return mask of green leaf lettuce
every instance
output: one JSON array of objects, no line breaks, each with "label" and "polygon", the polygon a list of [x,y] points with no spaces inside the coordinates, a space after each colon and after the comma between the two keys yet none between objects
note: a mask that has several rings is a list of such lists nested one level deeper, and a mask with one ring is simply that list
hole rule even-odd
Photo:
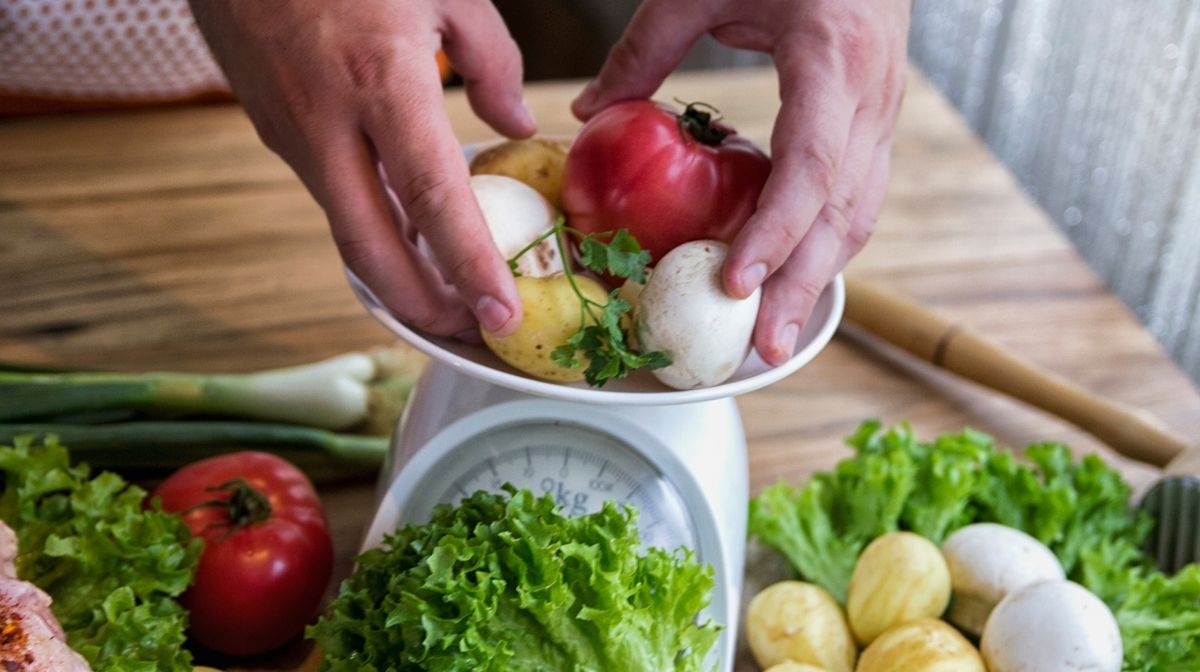
[{"label": "green leaf lettuce", "polygon": [[942,435],[932,442],[920,442],[905,424],[886,430],[872,420],[846,440],[856,453],[829,472],[816,474],[802,486],[779,483],[768,487],[750,503],[749,533],[785,555],[800,576],[823,587],[843,604],[852,569],[862,548],[878,535],[897,530],[911,530],[940,544],[952,531],[974,522],[994,522],[1021,529],[1042,541],[1056,554],[1069,577],[1087,587],[1110,606],[1122,630],[1126,672],[1179,672],[1200,670],[1200,567],[1192,566],[1171,579],[1156,571],[1140,548],[1153,523],[1148,515],[1130,506],[1131,489],[1118,473],[1094,455],[1075,460],[1066,446],[1052,443],[1029,445],[1022,460],[994,446],[991,437],[972,431]]},{"label": "green leaf lettuce", "polygon": [[201,546],[176,516],[144,507],[146,492],[108,471],[92,477],[86,465],[70,465],[68,451],[52,437],[35,446],[30,437],[22,437],[12,446],[0,446],[0,475],[3,479],[0,500],[0,517],[18,534],[17,576],[40,587],[53,598],[52,610],[65,631],[68,644],[82,655],[97,672],[191,672],[191,655],[182,648],[187,614],[175,600],[191,583]]},{"label": "green leaf lettuce", "polygon": [[526,490],[509,490],[509,495],[478,492],[455,507],[439,506],[429,524],[404,528],[386,537],[382,546],[365,552],[325,617],[309,631],[323,647],[323,670],[366,672],[423,670],[446,671],[506,670],[549,671],[699,670],[719,632],[711,622],[699,623],[696,618],[708,602],[713,580],[710,567],[700,565],[689,552],[640,547],[632,511],[608,504],[598,513],[573,518],[562,515],[549,497],[537,498]]}]

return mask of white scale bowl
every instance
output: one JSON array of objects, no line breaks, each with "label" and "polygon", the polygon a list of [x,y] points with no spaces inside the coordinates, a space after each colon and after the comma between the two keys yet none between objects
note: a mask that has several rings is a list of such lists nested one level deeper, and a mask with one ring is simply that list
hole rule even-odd
[{"label": "white scale bowl", "polygon": [[[823,291],[809,319],[799,333],[792,357],[781,366],[771,367],[753,350],[740,368],[725,382],[711,387],[688,390],[677,390],[663,385],[647,371],[636,371],[624,379],[610,381],[602,388],[591,388],[582,382],[569,384],[543,381],[529,377],[503,362],[484,346],[467,344],[453,339],[425,334],[406,326],[352,271],[346,270],[350,284],[359,299],[376,319],[404,341],[433,359],[472,377],[527,394],[568,401],[609,405],[671,405],[697,402],[740,395],[772,384],[792,374],[813,359],[831,339],[843,314],[845,291],[842,276],[837,276]],[[480,151],[500,141],[464,145],[463,152],[468,162]]]},{"label": "white scale bowl", "polygon": [[585,403],[612,405],[671,405],[697,402],[739,395],[770,385],[790,375],[811,361],[832,338],[843,312],[845,293],[842,276],[836,277],[822,293],[809,319],[799,332],[793,356],[783,365],[771,367],[754,350],[732,377],[723,383],[705,388],[678,390],[665,386],[647,371],[635,371],[627,378],[610,381],[602,388],[592,388],[583,383],[555,383],[532,378],[507,365],[483,345],[466,344],[455,339],[429,335],[410,328],[379,300],[369,288],[347,269],[349,281],[358,298],[376,319],[404,341],[433,359],[472,377],[523,393],[549,398]]}]

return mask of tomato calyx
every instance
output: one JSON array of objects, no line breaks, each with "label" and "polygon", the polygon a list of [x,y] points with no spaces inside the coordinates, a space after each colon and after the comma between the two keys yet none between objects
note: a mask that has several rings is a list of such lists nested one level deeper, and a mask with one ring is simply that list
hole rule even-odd
[{"label": "tomato calyx", "polygon": [[684,112],[676,116],[678,126],[685,141],[689,135],[697,141],[707,146],[716,147],[730,134],[729,130],[719,125],[721,119],[719,110],[710,104],[698,101],[687,103],[677,100],[681,104],[685,105]]},{"label": "tomato calyx", "polygon": [[235,478],[220,485],[206,488],[206,491],[216,493],[228,493],[228,497],[215,499],[199,503],[187,509],[189,511],[205,508],[215,508],[224,509],[228,520],[228,523],[215,523],[209,528],[228,528],[225,536],[245,527],[269,520],[272,510],[269,499],[242,478]]}]

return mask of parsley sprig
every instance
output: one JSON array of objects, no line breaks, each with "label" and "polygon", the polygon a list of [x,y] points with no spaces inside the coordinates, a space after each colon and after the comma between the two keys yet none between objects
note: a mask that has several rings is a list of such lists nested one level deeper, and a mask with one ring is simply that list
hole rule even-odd
[{"label": "parsley sprig", "polygon": [[605,303],[592,300],[581,291],[571,268],[567,236],[575,236],[578,240],[580,263],[594,272],[629,279],[641,283],[646,282],[646,269],[651,260],[649,254],[626,229],[598,234],[585,234],[567,226],[560,216],[554,227],[533,241],[507,261],[514,275],[518,275],[516,260],[553,236],[564,265],[564,274],[571,288],[580,301],[580,327],[566,342],[556,347],[550,356],[553,362],[567,368],[578,368],[587,360],[584,378],[590,386],[601,387],[609,380],[626,377],[630,371],[643,368],[651,370],[671,365],[671,358],[663,351],[640,353],[630,345],[630,337],[622,319],[631,313],[632,305],[619,297],[619,288],[610,292]]}]

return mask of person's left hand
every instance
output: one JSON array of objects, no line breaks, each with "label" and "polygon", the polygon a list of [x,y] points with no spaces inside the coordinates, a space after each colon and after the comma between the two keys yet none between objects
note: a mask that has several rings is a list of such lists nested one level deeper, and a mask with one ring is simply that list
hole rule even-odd
[{"label": "person's left hand", "polygon": [[755,330],[754,345],[766,361],[779,366],[791,356],[800,330],[827,284],[868,241],[882,205],[887,181],[892,133],[904,87],[909,0],[645,0],[597,77],[572,104],[576,116],[586,120],[613,102],[651,96],[701,35],[708,33],[727,46],[771,53],[778,71],[782,104],[771,137],[772,170],[755,212],[733,243],[722,275],[727,293],[742,299],[763,285],[763,300]]}]

